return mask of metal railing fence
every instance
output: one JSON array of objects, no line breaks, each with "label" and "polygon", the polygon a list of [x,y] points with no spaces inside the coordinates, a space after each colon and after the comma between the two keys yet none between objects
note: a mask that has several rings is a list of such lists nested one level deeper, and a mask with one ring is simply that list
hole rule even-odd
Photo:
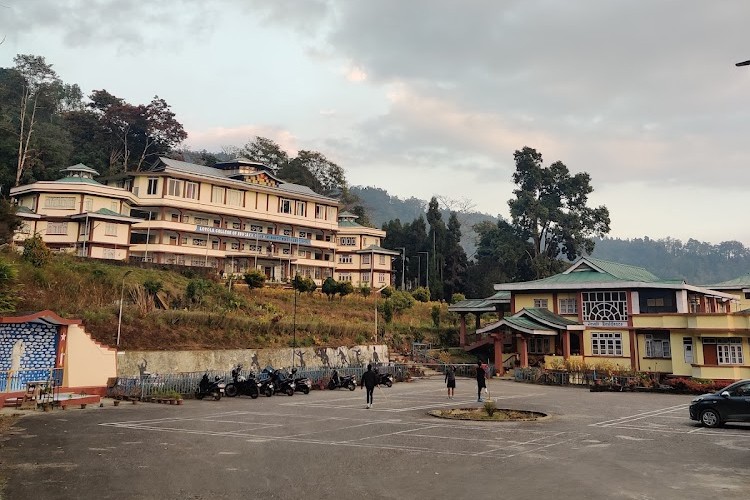
[{"label": "metal railing fence", "polygon": [[52,382],[56,388],[62,386],[63,380],[63,368],[41,368],[37,369],[27,369],[0,371],[0,392],[16,392],[26,390],[27,382]]}]

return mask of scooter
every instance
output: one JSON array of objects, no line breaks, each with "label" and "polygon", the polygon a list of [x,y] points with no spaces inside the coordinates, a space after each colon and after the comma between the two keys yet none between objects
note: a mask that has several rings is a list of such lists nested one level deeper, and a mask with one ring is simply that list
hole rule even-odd
[{"label": "scooter", "polygon": [[256,381],[259,392],[267,397],[271,397],[275,392],[275,387],[272,376],[271,377],[272,372],[268,368],[264,368],[260,373]]},{"label": "scooter", "polygon": [[239,395],[247,395],[254,399],[255,399],[259,396],[260,392],[257,382],[251,372],[247,378],[241,375],[242,365],[238,364],[231,372],[233,382],[228,383],[225,388],[225,395],[229,397],[235,397]]},{"label": "scooter", "polygon": [[213,381],[209,381],[208,373],[205,373],[202,378],[195,392],[195,398],[201,400],[207,396],[211,397],[216,401],[220,400],[224,391],[225,387],[224,379],[222,377],[216,376]]},{"label": "scooter", "polygon": [[309,394],[312,386],[312,381],[307,377],[296,377],[297,369],[292,367],[290,379],[291,377],[294,383],[294,390],[298,392],[302,392],[304,394]]},{"label": "scooter", "polygon": [[274,370],[271,372],[271,376],[273,383],[274,393],[284,393],[290,396],[294,396],[295,389],[294,380],[283,372],[279,370]]},{"label": "scooter", "polygon": [[330,379],[327,386],[329,390],[332,390],[340,388],[347,388],[351,391],[354,391],[356,388],[356,383],[354,379],[354,375],[350,375],[342,377],[339,376],[337,370],[334,370]]}]

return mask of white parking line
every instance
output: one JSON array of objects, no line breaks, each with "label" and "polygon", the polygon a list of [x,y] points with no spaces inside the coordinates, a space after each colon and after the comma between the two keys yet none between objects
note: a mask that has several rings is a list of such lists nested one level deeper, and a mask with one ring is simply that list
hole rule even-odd
[{"label": "white parking line", "polygon": [[645,412],[637,414],[610,420],[589,424],[589,426],[600,427],[606,427],[615,426],[653,416],[658,416],[662,414],[670,413],[675,411],[687,409],[689,405],[684,404],[674,406]]}]

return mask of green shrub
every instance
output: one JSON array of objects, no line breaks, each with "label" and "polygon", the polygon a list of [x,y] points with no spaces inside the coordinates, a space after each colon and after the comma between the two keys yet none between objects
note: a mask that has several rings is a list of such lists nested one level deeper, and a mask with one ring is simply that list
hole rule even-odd
[{"label": "green shrub", "polygon": [[0,260],[0,313],[14,312],[16,304],[18,300],[16,281],[17,279],[17,271],[15,267],[9,263]]},{"label": "green shrub", "polygon": [[380,291],[381,296],[385,298],[390,298],[394,291],[392,287],[388,286],[389,287],[386,287]]},{"label": "green shrub", "polygon": [[496,403],[493,401],[489,400],[484,403],[483,408],[484,409],[488,416],[492,417],[496,411],[497,410]]},{"label": "green shrub", "polygon": [[338,292],[338,284],[333,278],[329,276],[324,282],[321,288],[322,291],[328,298],[330,301]]},{"label": "green shrub", "polygon": [[349,281],[339,281],[336,286],[336,291],[342,299],[346,295],[353,293],[354,289],[352,283]]},{"label": "green shrub", "polygon": [[439,328],[440,326],[440,317],[441,313],[440,306],[436,304],[432,306],[431,313],[431,317],[435,328]]},{"label": "green shrub", "polygon": [[455,304],[462,301],[466,299],[465,295],[461,293],[453,293],[451,297],[451,304]]},{"label": "green shrub", "polygon": [[371,291],[370,287],[366,286],[360,286],[359,291],[360,295],[361,295],[366,298],[367,297],[370,295]]},{"label": "green shrub", "polygon": [[43,267],[52,259],[52,253],[46,245],[39,234],[35,234],[33,237],[25,240],[23,246],[23,259],[30,263],[35,267]]},{"label": "green shrub", "polygon": [[394,291],[389,300],[392,302],[393,306],[394,313],[398,314],[404,311],[404,310],[412,308],[416,300],[408,292],[402,291]]},{"label": "green shrub", "polygon": [[413,296],[415,300],[425,303],[430,301],[430,290],[424,287],[419,287],[414,290],[411,295]]},{"label": "green shrub", "polygon": [[257,270],[252,270],[244,274],[244,280],[250,290],[264,287],[266,277],[263,273]]}]

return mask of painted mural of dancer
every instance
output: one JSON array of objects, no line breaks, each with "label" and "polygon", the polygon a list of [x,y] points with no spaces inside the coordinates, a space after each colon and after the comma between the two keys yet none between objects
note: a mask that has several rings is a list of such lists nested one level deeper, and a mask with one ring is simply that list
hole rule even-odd
[{"label": "painted mural of dancer", "polygon": [[260,373],[261,369],[258,358],[258,356],[257,352],[254,352],[251,359],[251,369],[257,373]]},{"label": "painted mural of dancer", "polygon": [[338,354],[341,366],[346,366],[350,363],[347,356],[344,352],[342,347],[339,347],[337,354]]},{"label": "painted mural of dancer", "polygon": [[379,356],[376,350],[376,348],[377,347],[373,346],[373,350],[372,359],[373,364],[376,365],[380,364]]},{"label": "painted mural of dancer", "polygon": [[327,350],[326,348],[318,348],[314,351],[316,356],[320,359],[322,365],[327,368],[330,368],[330,361]]},{"label": "painted mural of dancer", "polygon": [[297,349],[296,354],[299,358],[299,364],[301,369],[305,369],[306,368],[306,364],[304,360],[304,355],[306,354],[302,351]]}]

